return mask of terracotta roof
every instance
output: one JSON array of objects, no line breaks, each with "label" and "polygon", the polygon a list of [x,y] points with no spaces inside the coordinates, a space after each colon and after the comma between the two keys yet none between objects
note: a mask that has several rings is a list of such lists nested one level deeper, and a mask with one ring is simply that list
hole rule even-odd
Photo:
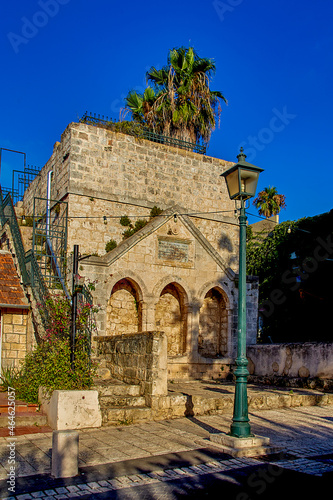
[{"label": "terracotta roof", "polygon": [[27,300],[24,293],[20,280],[15,267],[13,259],[10,253],[6,252],[0,252],[0,306],[18,306],[27,307]]}]

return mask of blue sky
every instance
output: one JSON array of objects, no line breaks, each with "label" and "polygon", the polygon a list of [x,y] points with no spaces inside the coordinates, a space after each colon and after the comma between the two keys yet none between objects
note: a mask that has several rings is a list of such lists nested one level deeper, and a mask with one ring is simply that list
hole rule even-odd
[{"label": "blue sky", "polygon": [[[2,0],[0,21],[2,75],[0,85],[0,147],[26,152],[27,164],[42,167],[51,155],[54,144],[69,123],[78,120],[86,110],[118,119],[124,96],[132,89],[143,90],[145,86],[145,73],[153,65],[159,68],[165,65],[169,48],[192,45],[200,56],[214,58],[217,70],[211,85],[212,89],[222,91],[228,100],[228,106],[224,106],[220,126],[213,133],[207,154],[234,162],[242,144],[248,160],[264,169],[259,182],[258,190],[270,185],[286,196],[287,209],[281,212],[280,220],[293,220],[326,212],[333,208],[332,195],[333,178],[332,159],[333,74],[332,65],[333,43],[333,3],[327,0],[227,0],[220,1],[186,0],[117,2],[113,0]],[[1,186],[11,187],[12,170],[23,168],[23,156],[2,151]],[[248,212],[257,213],[252,206]]]}]

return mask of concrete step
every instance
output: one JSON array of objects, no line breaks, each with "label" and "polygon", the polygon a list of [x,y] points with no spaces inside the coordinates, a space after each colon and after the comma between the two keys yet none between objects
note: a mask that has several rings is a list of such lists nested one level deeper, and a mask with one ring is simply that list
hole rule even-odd
[{"label": "concrete step", "polygon": [[100,396],[99,398],[100,406],[103,408],[114,407],[114,406],[118,407],[122,407],[133,406],[131,407],[145,406],[145,397],[141,396],[116,395],[107,395],[105,396]]},{"label": "concrete step", "polygon": [[138,423],[147,421],[152,420],[153,414],[152,409],[145,406],[139,407],[133,407],[128,406],[124,407],[103,408],[101,409],[102,415],[102,426],[119,425],[129,425],[134,423]]}]

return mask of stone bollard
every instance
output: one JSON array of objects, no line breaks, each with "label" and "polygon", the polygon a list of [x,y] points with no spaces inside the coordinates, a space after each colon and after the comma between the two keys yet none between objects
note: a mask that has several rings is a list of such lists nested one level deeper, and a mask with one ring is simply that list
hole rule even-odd
[{"label": "stone bollard", "polygon": [[78,475],[78,464],[79,442],[79,433],[74,430],[57,430],[53,431],[52,440],[52,464],[51,475],[56,478],[72,477]]}]

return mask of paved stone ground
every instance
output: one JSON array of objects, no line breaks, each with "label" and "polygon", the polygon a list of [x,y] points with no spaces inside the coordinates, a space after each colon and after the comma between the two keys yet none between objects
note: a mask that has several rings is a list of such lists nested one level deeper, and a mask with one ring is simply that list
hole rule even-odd
[{"label": "paved stone ground", "polygon": [[[271,438],[271,443],[285,448],[284,453],[276,456],[235,459],[220,452],[217,446],[209,441],[209,434],[220,431],[228,432],[232,416],[231,414],[194,417],[124,426],[81,430],[79,434],[80,445],[79,456],[80,476],[65,480],[55,480],[50,477],[52,433],[29,434],[10,438],[0,437],[0,485],[1,499],[29,500],[33,498],[55,499],[72,498],[89,495],[85,498],[94,498],[94,494],[106,494],[127,488],[133,488],[154,483],[159,484],[168,481],[237,470],[257,466],[268,466],[318,477],[333,472],[333,405],[254,411],[249,414],[253,433]],[[15,468],[16,484],[15,495],[8,494],[9,452],[8,443],[15,441]]]}]

